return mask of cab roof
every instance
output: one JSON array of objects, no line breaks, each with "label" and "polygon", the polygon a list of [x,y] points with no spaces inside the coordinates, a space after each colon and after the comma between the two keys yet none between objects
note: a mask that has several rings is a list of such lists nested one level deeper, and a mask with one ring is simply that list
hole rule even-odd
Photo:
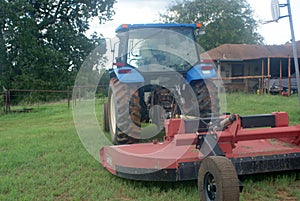
[{"label": "cab roof", "polygon": [[184,24],[166,23],[167,24],[160,23],[157,23],[153,24],[122,24],[116,28],[118,29],[114,30],[117,32],[115,33],[122,32],[134,29],[147,28],[168,28],[183,27],[195,29],[199,28],[203,25],[201,23],[189,24]]}]

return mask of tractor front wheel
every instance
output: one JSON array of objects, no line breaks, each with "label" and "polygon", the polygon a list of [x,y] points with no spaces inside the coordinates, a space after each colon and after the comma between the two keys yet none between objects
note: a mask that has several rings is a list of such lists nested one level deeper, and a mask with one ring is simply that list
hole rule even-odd
[{"label": "tractor front wheel", "polygon": [[204,159],[201,163],[198,175],[198,188],[201,201],[239,201],[239,183],[236,171],[232,163],[228,158],[221,156],[211,156]]}]

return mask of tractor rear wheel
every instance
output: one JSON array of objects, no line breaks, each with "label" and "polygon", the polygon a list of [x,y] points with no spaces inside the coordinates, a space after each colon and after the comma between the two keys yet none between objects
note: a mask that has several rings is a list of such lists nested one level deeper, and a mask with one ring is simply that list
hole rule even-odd
[{"label": "tractor rear wheel", "polygon": [[103,119],[102,123],[103,129],[106,133],[107,132],[109,131],[109,125],[108,110],[108,104],[106,101],[104,104],[103,102],[102,111]]},{"label": "tractor rear wheel", "polygon": [[200,117],[204,118],[209,117],[213,114],[218,116],[220,110],[219,105],[218,91],[215,85],[212,80],[206,79],[205,81],[203,80],[198,80],[192,81],[191,85],[193,89],[197,99],[199,107]]},{"label": "tractor rear wheel", "polygon": [[137,88],[138,88],[136,84],[132,84],[122,83],[116,78],[112,78],[110,82],[109,88],[108,105],[108,116],[109,128],[113,144],[128,144],[137,143],[139,138],[141,126],[140,121],[141,118],[138,92]]},{"label": "tractor rear wheel", "polygon": [[204,159],[201,163],[198,175],[198,188],[201,201],[239,201],[239,183],[237,175],[235,168],[232,163],[228,158],[221,156],[211,156]]}]

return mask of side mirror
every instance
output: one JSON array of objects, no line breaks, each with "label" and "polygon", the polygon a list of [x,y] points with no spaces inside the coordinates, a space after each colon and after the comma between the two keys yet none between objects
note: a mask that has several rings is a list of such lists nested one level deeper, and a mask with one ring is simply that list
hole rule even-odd
[{"label": "side mirror", "polygon": [[197,36],[204,35],[206,33],[205,30],[201,29],[197,29],[195,32],[196,37]]}]

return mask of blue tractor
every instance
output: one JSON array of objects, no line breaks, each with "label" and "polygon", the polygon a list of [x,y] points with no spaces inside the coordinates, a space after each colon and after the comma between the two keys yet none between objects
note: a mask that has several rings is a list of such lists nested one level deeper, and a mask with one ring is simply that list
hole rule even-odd
[{"label": "blue tractor", "polygon": [[[115,51],[116,55],[115,62],[110,70],[110,78],[108,98],[108,102],[104,104],[104,127],[106,131],[110,131],[113,144],[126,144],[137,143],[141,137],[141,125],[148,123],[155,125],[157,130],[163,130],[165,118],[170,118],[179,117],[183,115],[196,116],[200,118],[208,118],[219,113],[219,103],[217,89],[212,78],[216,78],[216,72],[212,61],[200,59],[200,51],[196,42],[196,33],[200,31],[201,24],[122,24],[116,30],[118,41],[115,45]],[[196,103],[197,108],[191,106]],[[186,91],[192,91],[193,97],[190,92]]]}]

